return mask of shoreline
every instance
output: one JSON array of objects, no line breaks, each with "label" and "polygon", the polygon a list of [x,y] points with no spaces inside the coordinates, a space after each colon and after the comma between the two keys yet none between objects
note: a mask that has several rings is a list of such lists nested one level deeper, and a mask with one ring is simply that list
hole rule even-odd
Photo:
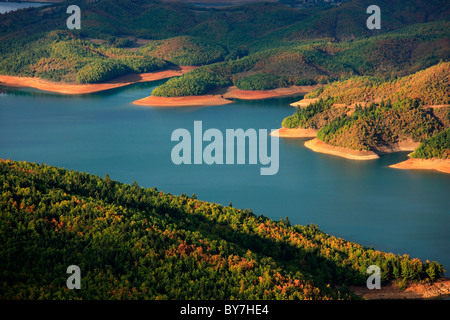
[{"label": "shoreline", "polygon": [[318,101],[319,100],[318,98],[306,99],[305,98],[303,99],[298,101],[290,104],[290,106],[303,108],[308,106],[310,104]]},{"label": "shoreline", "polygon": [[0,75],[0,86],[17,87],[21,88],[25,87],[29,87],[45,91],[53,92],[72,95],[75,94],[86,94],[99,92],[126,86],[141,82],[147,82],[159,80],[181,75],[198,67],[190,66],[181,66],[176,68],[169,68],[162,70],[149,73],[133,74],[129,74],[112,79],[101,83],[91,84],[80,84],[60,83],[34,77],[9,76],[5,75]]},{"label": "shoreline", "polygon": [[213,106],[224,105],[234,103],[231,100],[225,99],[220,96],[214,95],[207,96],[206,94],[201,96],[192,96],[172,97],[168,97],[150,96],[139,100],[133,101],[133,104],[142,106],[163,107],[176,107],[199,106]]},{"label": "shoreline", "polygon": [[450,174],[450,159],[422,159],[410,158],[402,162],[394,164],[388,167],[398,169],[417,170],[432,170],[444,173]]},{"label": "shoreline", "polygon": [[315,152],[328,154],[337,156],[353,160],[372,160],[380,158],[379,155],[372,151],[365,151],[353,150],[348,148],[333,146],[322,141],[315,137],[314,139],[306,141],[304,144],[305,146]]},{"label": "shoreline", "polygon": [[133,103],[137,105],[159,107],[170,107],[193,106],[212,106],[223,105],[234,103],[234,101],[228,99],[254,100],[258,100],[294,96],[308,93],[317,88],[317,86],[293,86],[285,88],[280,88],[269,90],[242,90],[234,86],[224,88],[219,88],[213,91],[209,94],[195,96],[165,97],[149,96],[145,98],[134,101]]},{"label": "shoreline", "polygon": [[272,134],[269,135],[285,138],[315,138],[317,135],[318,130],[316,129],[293,128],[280,128],[270,133]]},{"label": "shoreline", "polygon": [[[387,146],[380,147],[375,151],[360,151],[342,147],[333,146],[317,139],[317,134],[318,130],[314,129],[294,128],[286,128],[282,127],[272,132],[271,135],[283,138],[314,138],[305,142],[304,146],[315,152],[333,155],[353,160],[372,160],[380,158],[380,155],[390,154],[395,152],[414,151],[417,147],[420,144],[409,139]],[[443,173],[450,174],[450,159],[422,159],[410,158],[406,160],[389,166],[390,168],[416,170],[434,170]]]},{"label": "shoreline", "polygon": [[315,152],[333,155],[353,160],[371,160],[378,159],[380,156],[376,153],[372,151],[363,151],[353,150],[348,148],[335,146],[328,144],[322,141],[317,138],[317,134],[318,130],[314,129],[294,128],[283,128],[283,127],[271,133],[272,136],[276,136],[284,138],[314,138],[310,140],[304,142],[304,146],[309,149]]},{"label": "shoreline", "polygon": [[[311,86],[293,86],[273,89],[267,90],[244,90],[240,89],[235,86],[228,87],[222,94],[224,98],[228,98],[246,100],[257,100],[273,98],[295,96],[302,94],[306,94],[320,87],[320,85],[313,85]],[[222,90],[218,89],[216,93],[220,94]]]},{"label": "shoreline", "polygon": [[371,290],[364,286],[350,286],[350,289],[356,294],[368,300],[397,299],[432,299],[450,295],[450,278],[440,278],[431,283],[425,284],[415,283],[408,285],[405,290],[401,290],[397,283],[393,282],[388,283],[381,286],[381,289],[375,289]]}]

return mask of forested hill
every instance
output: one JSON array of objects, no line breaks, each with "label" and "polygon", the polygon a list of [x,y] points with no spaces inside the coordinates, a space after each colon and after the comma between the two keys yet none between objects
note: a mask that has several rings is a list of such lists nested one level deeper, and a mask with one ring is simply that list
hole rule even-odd
[{"label": "forested hill", "polygon": [[450,62],[444,62],[420,71],[411,75],[388,81],[374,77],[356,77],[343,81],[338,81],[318,89],[306,95],[305,98],[322,98],[333,97],[336,103],[343,103],[347,104],[379,102],[382,100],[388,100],[395,102],[410,98],[419,100],[425,105],[443,105],[450,104]]},{"label": "forested hill", "polygon": [[[291,226],[287,218],[277,222],[249,211],[198,200],[195,196],[177,196],[152,189],[120,183],[110,179],[38,164],[0,160],[0,278],[0,299],[285,299],[358,299],[345,288],[352,284],[365,285],[367,266],[375,264],[381,268],[383,281],[396,280],[402,285],[414,281],[431,281],[443,275],[444,270],[441,264],[382,252],[322,233],[317,226]],[[72,264],[81,268],[81,290],[70,290],[66,288],[67,268]],[[289,214],[281,211],[280,216]]]},{"label": "forested hill", "polygon": [[[189,74],[178,81],[174,80],[155,92],[155,95],[168,96],[204,94],[219,86],[236,85],[243,89],[268,89],[286,86],[328,82],[357,75],[401,76],[415,72],[449,58],[448,50],[450,5],[446,0],[416,0],[413,5],[408,1],[347,1],[338,6],[326,5],[310,8],[293,9],[278,2],[258,3],[221,9],[207,8],[176,2],[162,2],[154,0],[92,1],[75,0],[54,5],[11,12],[0,16],[0,74],[37,77],[60,82],[92,83],[105,81],[126,73],[139,73],[159,70],[171,64],[195,65],[202,66],[201,70]],[[378,4],[382,9],[382,29],[370,31],[366,26],[367,6]],[[67,15],[66,10],[69,4],[78,4],[81,9],[81,30],[68,30],[66,26]]]},{"label": "forested hill", "polygon": [[308,94],[305,98],[320,99],[304,108],[298,108],[294,114],[285,118],[282,122],[282,127],[293,128],[309,128],[318,129],[317,137],[322,141],[335,146],[344,147],[356,150],[382,151],[384,147],[407,141],[413,141],[421,144],[412,156],[419,158],[435,158],[448,159],[450,155],[450,146],[448,136],[448,131],[450,127],[449,85],[450,63],[444,62],[411,75],[388,81],[373,77],[357,77],[342,81],[338,81],[318,89]]}]

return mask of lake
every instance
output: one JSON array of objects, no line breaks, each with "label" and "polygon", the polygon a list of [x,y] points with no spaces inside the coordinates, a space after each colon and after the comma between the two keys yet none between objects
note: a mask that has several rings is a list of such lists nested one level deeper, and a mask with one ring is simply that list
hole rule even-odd
[{"label": "lake", "polygon": [[1,2],[0,0],[0,14],[1,14],[13,11],[20,9],[34,7],[38,7],[46,5],[50,5],[50,3],[29,2]]},{"label": "lake", "polygon": [[17,89],[1,87],[0,100],[0,158],[43,163],[105,176],[107,172],[112,179],[128,183],[135,181],[141,186],[152,187],[174,194],[195,194],[199,199],[228,205],[230,201],[235,208],[251,208],[257,215],[261,214],[276,220],[288,216],[292,224],[317,224],[324,232],[380,250],[417,257],[423,260],[436,260],[450,271],[450,176],[442,173],[423,171],[410,171],[391,169],[388,165],[407,159],[407,153],[397,153],[369,161],[354,161],[313,152],[303,146],[304,139],[280,139],[279,152],[280,165],[277,175],[260,176],[260,165],[174,165],[171,160],[171,151],[176,143],[171,141],[171,133],[179,127],[193,132],[194,120],[202,121],[203,129],[216,128],[223,132],[227,129],[277,129],[283,118],[295,111],[289,104],[300,97],[257,101],[238,101],[230,105],[209,107],[155,108],[132,105],[132,101],[148,96],[155,87],[164,81],[138,84],[95,94],[71,96],[48,93],[32,89]]}]

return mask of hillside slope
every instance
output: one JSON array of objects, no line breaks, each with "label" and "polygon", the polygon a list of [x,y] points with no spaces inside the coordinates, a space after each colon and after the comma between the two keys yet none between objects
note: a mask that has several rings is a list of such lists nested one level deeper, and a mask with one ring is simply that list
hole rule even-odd
[{"label": "hillside slope", "polygon": [[450,84],[450,63],[446,63],[441,63],[411,75],[390,81],[384,81],[378,78],[372,77],[356,77],[348,80],[335,82],[327,86],[313,92],[305,96],[305,98],[322,98],[333,97],[336,103],[343,103],[348,104],[366,102],[364,103],[379,102],[390,99],[392,103],[409,98],[414,99],[418,99],[426,105],[437,105],[450,104],[450,96],[449,92]]},{"label": "hillside slope", "polygon": [[[324,234],[315,226],[290,226],[287,220],[277,222],[251,212],[197,200],[195,196],[176,196],[153,189],[143,189],[136,184],[128,185],[112,181],[107,175],[104,179],[91,175],[38,164],[1,160],[0,165],[0,242],[0,274],[2,279],[0,294],[1,299],[282,299],[344,299],[355,298],[344,287],[354,284],[365,284],[367,267],[373,263],[381,267],[383,281],[395,280],[401,283],[435,280],[445,271],[440,264],[382,252]],[[67,267],[74,264],[82,269],[82,290],[70,290],[66,289]]]}]

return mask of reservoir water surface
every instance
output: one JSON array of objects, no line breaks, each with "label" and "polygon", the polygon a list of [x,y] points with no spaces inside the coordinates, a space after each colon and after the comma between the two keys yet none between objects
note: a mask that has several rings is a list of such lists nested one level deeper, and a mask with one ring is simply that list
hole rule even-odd
[{"label": "reservoir water surface", "polygon": [[407,159],[407,153],[399,153],[385,156],[377,160],[355,161],[312,152],[303,146],[304,139],[280,139],[279,152],[279,172],[274,176],[260,176],[260,165],[174,165],[171,160],[171,151],[176,143],[171,141],[171,133],[179,127],[193,132],[194,121],[202,121],[204,129],[217,128],[223,132],[227,129],[278,129],[283,118],[295,111],[289,104],[300,97],[259,101],[237,101],[231,105],[197,108],[155,108],[132,105],[132,101],[148,96],[160,82],[138,84],[97,94],[70,96],[48,93],[31,89],[16,89],[0,87],[0,158],[48,164],[104,176],[107,172],[112,179],[127,183],[137,182],[140,186],[151,187],[174,194],[195,194],[199,199],[252,210],[257,215],[261,214],[276,220],[288,216],[292,224],[316,224],[326,233],[381,250],[441,262],[450,274],[450,176],[442,173],[423,171],[408,171],[392,169],[388,165]]}]

